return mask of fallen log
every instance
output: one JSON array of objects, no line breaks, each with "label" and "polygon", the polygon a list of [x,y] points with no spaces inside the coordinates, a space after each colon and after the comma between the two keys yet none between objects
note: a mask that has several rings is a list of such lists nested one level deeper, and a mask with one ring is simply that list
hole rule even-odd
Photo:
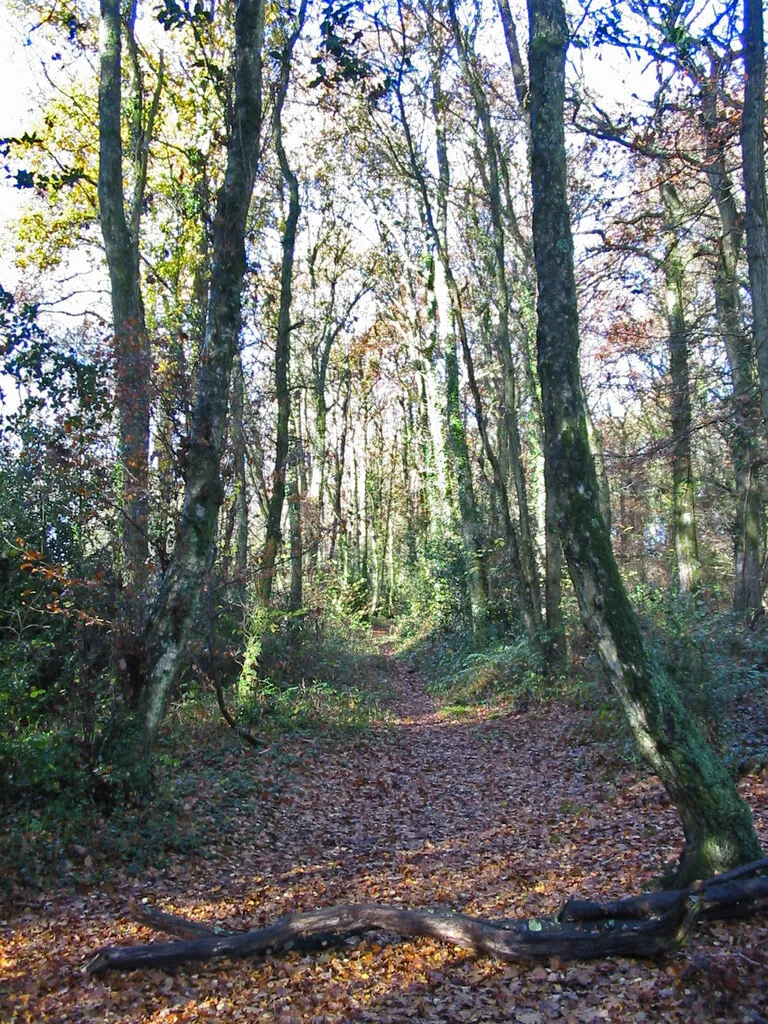
[{"label": "fallen log", "polygon": [[194,922],[180,916],[167,913],[147,904],[141,903],[133,899],[129,902],[129,911],[133,920],[184,939],[191,939],[218,934],[215,928],[198,922]]},{"label": "fallen log", "polygon": [[293,949],[303,940],[318,936],[329,937],[336,943],[367,931],[380,931],[415,937],[426,936],[507,960],[529,959],[540,960],[555,956],[565,959],[590,959],[617,955],[647,958],[657,957],[680,947],[692,932],[700,911],[700,902],[693,897],[683,896],[674,909],[658,918],[641,922],[627,921],[609,928],[599,928],[590,923],[563,926],[551,921],[530,919],[509,926],[446,911],[406,909],[392,906],[369,904],[344,905],[287,915],[271,926],[246,932],[202,936],[191,940],[102,949],[86,966],[88,973],[96,974],[109,970],[132,970],[142,968],[171,968],[186,962],[274,953]]},{"label": "fallen log", "polygon": [[545,960],[554,956],[564,960],[584,960],[611,957],[659,958],[680,948],[689,939],[701,917],[747,916],[768,908],[768,877],[754,875],[768,868],[768,857],[681,891],[649,893],[623,900],[602,902],[570,900],[554,918],[490,921],[444,910],[406,908],[374,904],[351,904],[289,914],[268,927],[242,932],[217,933],[213,928],[140,904],[131,904],[132,915],[145,924],[184,938],[180,941],[101,949],[85,966],[90,975],[110,970],[167,969],[189,962],[223,958],[255,956],[299,949],[309,950],[340,943],[349,938],[369,931],[388,932],[410,937],[425,936],[490,955],[502,960]]},{"label": "fallen log", "polygon": [[750,873],[744,869],[752,867],[752,873],[768,867],[768,858],[728,873],[702,882],[686,890],[650,892],[620,900],[610,901],[568,900],[557,917],[562,922],[595,922],[612,919],[643,919],[668,912],[675,906],[682,892],[700,897],[702,904],[702,919],[722,919],[726,917],[737,917],[758,912],[768,906],[768,877],[744,877]]}]

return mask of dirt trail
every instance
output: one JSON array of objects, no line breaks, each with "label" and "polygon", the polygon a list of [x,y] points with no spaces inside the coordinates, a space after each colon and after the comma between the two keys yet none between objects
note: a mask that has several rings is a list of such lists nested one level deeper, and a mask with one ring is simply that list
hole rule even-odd
[{"label": "dirt trail", "polygon": [[[666,1021],[765,1021],[768,921],[702,929],[692,954],[680,954],[665,968],[625,960],[596,965],[505,965],[427,940],[360,940],[312,957],[290,954],[255,962],[207,964],[166,976],[158,971],[90,979],[80,970],[87,956],[104,944],[148,941],[157,937],[125,917],[129,898],[150,898],[164,909],[237,930],[260,926],[287,912],[337,903],[375,901],[416,906],[442,906],[490,917],[533,916],[554,911],[568,895],[620,895],[633,890],[677,849],[680,836],[673,813],[654,780],[635,780],[604,744],[578,739],[577,712],[563,705],[496,718],[471,716],[459,721],[441,716],[417,671],[396,661],[394,716],[360,741],[329,743],[290,742],[287,751],[297,759],[275,802],[265,803],[252,823],[212,834],[208,858],[188,857],[134,879],[123,877],[81,893],[35,895],[27,911],[0,925],[0,975],[9,991],[0,1020],[39,1022],[110,1021],[177,1024],[218,1020],[334,1024],[423,1020],[448,1024],[506,1020],[522,1024]],[[744,788],[767,840],[768,786],[765,775],[746,780]],[[266,778],[277,766],[249,755],[248,764]],[[213,783],[209,774],[200,776],[200,803]],[[243,770],[243,754],[232,751],[231,770]]]},{"label": "dirt trail", "polygon": [[[395,721],[350,750],[327,752],[292,779],[279,815],[280,845],[294,864],[315,857],[330,846],[338,855],[364,860],[373,856],[375,863],[420,852],[419,887],[426,886],[431,899],[463,906],[468,897],[476,898],[478,861],[500,861],[510,842],[518,835],[517,866],[500,869],[505,877],[511,872],[519,877],[528,852],[535,851],[536,871],[569,858],[558,838],[555,849],[549,850],[553,822],[566,799],[574,803],[600,800],[599,786],[585,793],[582,781],[574,777],[579,758],[561,738],[567,723],[555,712],[535,740],[530,735],[528,716],[458,721],[441,717],[421,678],[408,664],[395,664],[398,696],[394,704]],[[351,870],[345,884],[377,886],[377,870],[364,874]],[[532,763],[540,774],[551,779],[544,802],[539,786],[531,787]],[[465,867],[466,885],[456,892],[456,867]],[[451,892],[440,883],[448,861],[451,865]]]}]

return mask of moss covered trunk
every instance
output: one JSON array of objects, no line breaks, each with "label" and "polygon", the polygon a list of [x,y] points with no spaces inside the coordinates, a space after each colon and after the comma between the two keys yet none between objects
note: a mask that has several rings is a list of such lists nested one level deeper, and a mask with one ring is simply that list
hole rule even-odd
[{"label": "moss covered trunk", "polygon": [[246,265],[245,252],[246,221],[258,163],[261,118],[261,54],[264,19],[264,0],[242,0],[237,9],[235,28],[235,100],[228,144],[226,173],[219,193],[213,226],[211,279],[207,320],[189,449],[187,477],[182,514],[171,564],[152,614],[149,637],[150,669],[144,728],[145,747],[151,750],[164,714],[168,693],[183,666],[186,644],[196,619],[201,595],[214,557],[217,523],[223,495],[220,470],[233,362],[237,349],[241,320],[241,295]]},{"label": "moss covered trunk", "polygon": [[765,143],[764,139],[766,70],[765,53],[763,0],[744,0],[743,46],[745,82],[741,137],[745,199],[746,252],[752,301],[753,334],[760,384],[763,420],[768,428],[768,201],[766,185]]},{"label": "moss covered trunk", "polygon": [[530,23],[533,221],[537,274],[541,284],[538,301],[538,362],[544,405],[546,438],[555,486],[561,541],[584,623],[593,638],[630,723],[637,746],[664,785],[681,818],[686,840],[678,876],[683,880],[703,877],[762,855],[749,810],[724,767],[706,743],[671,682],[646,651],[637,619],[616,566],[607,525],[600,511],[597,475],[588,442],[586,417],[579,368],[579,331],[573,261],[573,248],[566,187],[566,165],[563,122],[564,71],[568,32],[562,0],[528,0]]},{"label": "moss covered trunk", "polygon": [[[142,632],[144,601],[149,573],[149,465],[151,356],[140,280],[138,231],[146,177],[146,159],[158,102],[154,102],[146,120],[143,115],[141,83],[135,77],[122,75],[122,45],[124,34],[130,47],[135,9],[128,7],[124,22],[119,0],[104,0],[101,4],[99,58],[99,163],[98,186],[99,215],[110,281],[117,411],[119,415],[119,461],[122,537],[120,574],[124,588],[115,643],[116,663],[120,666],[124,692],[130,704],[138,704],[147,678]],[[131,129],[137,116],[146,135],[146,144],[138,149],[134,188],[126,213],[122,132],[123,109],[122,86],[128,77],[133,111]],[[157,89],[162,82],[162,64]]]},{"label": "moss covered trunk", "polygon": [[718,109],[718,93],[714,87],[702,89],[701,123],[706,145],[706,173],[719,214],[721,228],[715,277],[715,293],[718,327],[731,371],[733,417],[729,439],[735,479],[737,506],[734,528],[734,572],[733,605],[735,611],[758,614],[762,607],[762,567],[764,554],[765,522],[759,473],[755,458],[760,438],[760,404],[756,387],[755,353],[744,322],[740,274],[740,258],[743,241],[744,218],[737,206],[735,190],[726,159],[726,142]]}]

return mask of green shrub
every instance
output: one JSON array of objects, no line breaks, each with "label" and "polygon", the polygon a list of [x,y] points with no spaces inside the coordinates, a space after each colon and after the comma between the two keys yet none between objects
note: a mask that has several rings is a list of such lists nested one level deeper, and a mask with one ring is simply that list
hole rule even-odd
[{"label": "green shrub", "polygon": [[492,639],[480,649],[475,646],[471,630],[467,628],[426,637],[405,649],[428,681],[430,691],[455,711],[459,708],[512,704],[531,701],[546,701],[571,692],[572,688],[566,679],[548,679],[541,653],[523,636],[503,634]]},{"label": "green shrub", "polygon": [[253,612],[246,640],[241,671],[236,687],[237,720],[266,736],[300,732],[318,735],[363,730],[385,716],[385,704],[391,693],[390,669],[387,659],[377,656],[371,647],[370,632],[356,613],[346,613],[339,603],[329,600],[323,610],[288,613],[275,610]]}]

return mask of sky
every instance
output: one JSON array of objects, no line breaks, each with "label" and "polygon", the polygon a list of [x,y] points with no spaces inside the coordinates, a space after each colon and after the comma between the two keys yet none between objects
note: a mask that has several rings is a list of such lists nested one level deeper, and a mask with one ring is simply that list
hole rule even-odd
[{"label": "sky", "polygon": [[[0,97],[0,138],[12,137],[23,133],[29,126],[31,113],[34,109],[35,80],[32,48],[25,45],[26,37],[20,30],[19,21],[4,6],[0,4]],[[5,236],[5,225],[15,216],[24,198],[5,178],[4,172],[0,185],[0,284],[9,289],[15,282],[5,283],[16,275],[7,256],[7,240]]]},{"label": "sky", "polygon": [[[0,119],[0,137],[16,136],[29,129],[34,122],[34,115],[40,104],[40,94],[45,85],[34,45],[30,45],[27,33],[20,18],[9,11],[7,6],[0,0]],[[583,64],[593,87],[603,95],[606,106],[628,89],[641,91],[637,65],[627,61],[619,52],[605,49],[600,55],[572,50],[571,57],[577,66]],[[19,275],[8,255],[10,250],[6,225],[13,220],[27,198],[26,194],[14,188],[11,183],[0,177],[0,284],[11,291],[16,287]],[[497,31],[497,43],[502,38]],[[45,57],[50,56],[47,46]],[[623,81],[628,74],[630,81]]]}]

